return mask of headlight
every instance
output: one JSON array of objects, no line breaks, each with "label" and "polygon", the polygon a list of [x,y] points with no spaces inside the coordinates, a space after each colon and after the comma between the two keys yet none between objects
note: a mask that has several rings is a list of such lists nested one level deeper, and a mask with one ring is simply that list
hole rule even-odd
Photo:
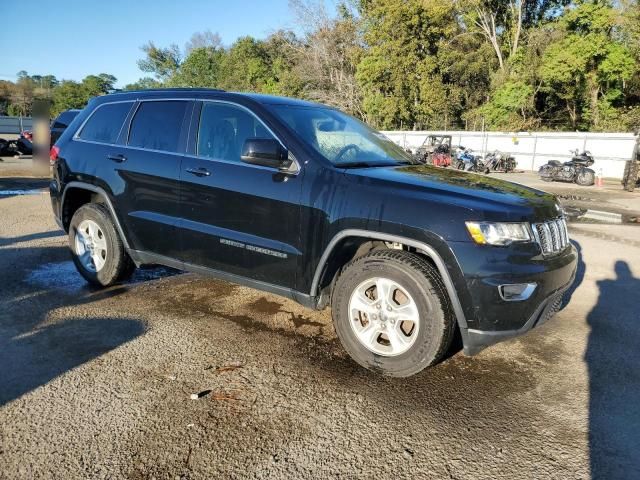
[{"label": "headlight", "polygon": [[502,246],[510,244],[514,242],[525,242],[531,240],[530,228],[528,223],[504,223],[482,222],[465,222],[470,235],[477,244],[485,244]]}]

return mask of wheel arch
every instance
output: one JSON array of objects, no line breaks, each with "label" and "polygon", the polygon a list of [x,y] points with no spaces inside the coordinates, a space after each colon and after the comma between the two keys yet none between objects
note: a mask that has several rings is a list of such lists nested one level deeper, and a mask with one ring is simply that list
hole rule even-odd
[{"label": "wheel arch", "polygon": [[118,233],[124,245],[125,249],[129,250],[129,245],[114,208],[109,196],[105,190],[95,185],[82,182],[74,181],[68,183],[65,187],[62,197],[60,210],[63,227],[67,232],[72,217],[76,210],[86,203],[102,203],[106,206],[110,213]]},{"label": "wheel arch", "polygon": [[[331,267],[331,262],[343,263],[340,260],[343,255],[340,246],[344,242],[354,239],[359,248],[368,242],[388,242],[401,244],[413,248],[433,262],[445,285],[459,327],[466,332],[467,326],[466,318],[457,292],[449,272],[443,259],[433,246],[424,242],[392,234],[358,229],[347,229],[336,234],[331,240],[325,249],[315,270],[312,282],[310,295],[317,298],[321,292],[321,280],[327,276],[327,267]],[[328,276],[334,276],[329,269]]]}]

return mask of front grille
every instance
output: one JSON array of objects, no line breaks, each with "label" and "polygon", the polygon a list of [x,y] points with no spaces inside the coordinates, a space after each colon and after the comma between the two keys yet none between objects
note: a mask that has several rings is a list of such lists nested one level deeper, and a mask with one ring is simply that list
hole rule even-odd
[{"label": "front grille", "polygon": [[564,218],[560,218],[532,225],[534,234],[538,243],[539,244],[544,255],[551,255],[556,254],[564,250],[569,244],[569,240],[566,222]]}]

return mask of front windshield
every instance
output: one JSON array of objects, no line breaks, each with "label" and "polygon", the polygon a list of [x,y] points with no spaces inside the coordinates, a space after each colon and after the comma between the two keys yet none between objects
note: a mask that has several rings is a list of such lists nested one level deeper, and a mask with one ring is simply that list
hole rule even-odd
[{"label": "front windshield", "polygon": [[324,107],[281,105],[270,105],[272,111],[293,130],[308,145],[336,166],[343,167],[391,166],[413,163],[412,156],[382,134],[375,131],[359,120],[335,109]]}]

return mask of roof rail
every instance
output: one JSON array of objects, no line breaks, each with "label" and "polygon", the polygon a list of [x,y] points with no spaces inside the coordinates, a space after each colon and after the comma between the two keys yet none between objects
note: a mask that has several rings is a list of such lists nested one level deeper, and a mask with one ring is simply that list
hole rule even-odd
[{"label": "roof rail", "polygon": [[222,89],[207,88],[201,87],[169,87],[165,88],[154,88],[148,89],[126,90],[119,89],[113,91],[109,94],[122,94],[152,92],[167,92],[171,91],[188,92],[200,91],[205,92],[226,92]]}]

